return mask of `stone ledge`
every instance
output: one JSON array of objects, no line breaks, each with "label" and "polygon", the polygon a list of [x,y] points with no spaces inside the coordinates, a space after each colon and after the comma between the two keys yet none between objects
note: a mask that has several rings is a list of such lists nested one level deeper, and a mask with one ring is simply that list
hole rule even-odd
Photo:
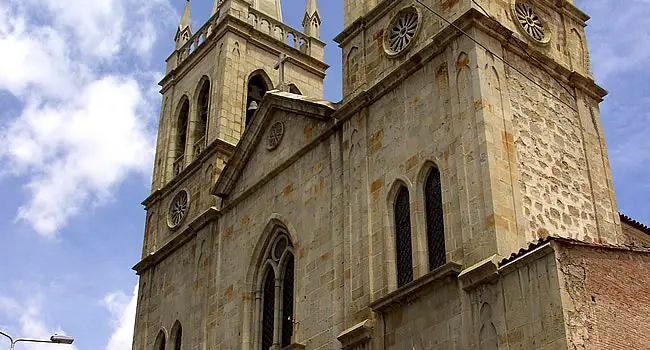
[{"label": "stone ledge", "polygon": [[374,324],[371,320],[367,319],[363,321],[352,327],[347,329],[337,336],[337,338],[341,343],[344,349],[351,348],[359,344],[368,342],[371,338],[372,333]]},{"label": "stone ledge", "polygon": [[462,271],[458,277],[461,282],[464,291],[468,292],[476,288],[477,286],[489,283],[499,278],[498,270],[499,266],[499,261],[502,259],[498,255],[494,255]]},{"label": "stone ledge", "polygon": [[453,262],[449,262],[444,265],[413,281],[407,284],[383,297],[371,303],[370,307],[373,311],[377,311],[383,313],[392,309],[400,305],[406,300],[418,297],[420,292],[427,287],[448,277],[457,277],[462,270],[462,266],[460,264]]},{"label": "stone ledge", "polygon": [[282,350],[305,350],[306,347],[305,344],[297,343],[293,343],[281,349]]},{"label": "stone ledge", "polygon": [[211,207],[192,219],[186,227],[172,239],[156,251],[151,253],[145,257],[132,268],[137,273],[135,274],[140,275],[151,267],[159,262],[179,248],[196,235],[199,230],[204,227],[217,218],[220,214],[218,210],[214,207]]}]

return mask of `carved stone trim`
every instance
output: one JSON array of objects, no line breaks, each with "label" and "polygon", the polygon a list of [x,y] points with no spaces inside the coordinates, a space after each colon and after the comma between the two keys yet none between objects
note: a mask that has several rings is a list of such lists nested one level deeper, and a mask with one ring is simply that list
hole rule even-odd
[{"label": "carved stone trim", "polygon": [[374,323],[370,320],[366,319],[352,327],[345,330],[340,334],[339,334],[337,338],[341,343],[344,349],[351,349],[358,345],[367,343],[371,340]]},{"label": "carved stone trim", "polygon": [[545,20],[539,15],[534,6],[525,1],[515,0],[512,3],[512,12],[513,18],[521,32],[533,40],[534,43],[539,44],[547,44],[550,40],[551,34]]},{"label": "carved stone trim", "polygon": [[420,30],[421,26],[422,16],[419,10],[415,6],[410,6],[402,9],[394,16],[386,30],[385,42],[384,46],[386,54],[391,57],[395,57],[405,52],[406,50],[415,40]]}]

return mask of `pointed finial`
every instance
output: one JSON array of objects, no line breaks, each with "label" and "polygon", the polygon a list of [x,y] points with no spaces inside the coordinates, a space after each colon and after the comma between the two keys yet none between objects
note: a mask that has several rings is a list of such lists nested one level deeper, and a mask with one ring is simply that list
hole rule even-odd
[{"label": "pointed finial", "polygon": [[190,0],[187,0],[185,6],[182,16],[179,23],[175,38],[176,44],[177,49],[181,48],[192,36],[191,16],[190,9]]},{"label": "pointed finial", "polygon": [[190,0],[187,0],[185,6],[179,25],[179,31],[181,31],[187,27],[190,27],[191,30],[191,21],[190,4]]},{"label": "pointed finial", "polygon": [[304,29],[304,33],[315,38],[319,38],[320,33],[321,17],[317,2],[317,0],[307,0],[306,8],[302,23]]},{"label": "pointed finial", "polygon": [[319,13],[319,9],[317,4],[317,0],[307,0],[306,13],[306,15],[310,16],[314,16],[314,14]]}]

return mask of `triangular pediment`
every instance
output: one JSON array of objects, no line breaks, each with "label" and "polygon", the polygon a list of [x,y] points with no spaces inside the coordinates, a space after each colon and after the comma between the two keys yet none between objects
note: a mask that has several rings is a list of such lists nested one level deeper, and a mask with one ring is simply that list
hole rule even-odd
[{"label": "triangular pediment", "polygon": [[212,194],[224,198],[230,196],[236,188],[240,192],[249,188],[262,179],[277,171],[279,167],[295,158],[300,152],[317,140],[319,136],[335,125],[330,115],[336,110],[334,104],[328,101],[279,91],[271,91],[266,94],[255,115],[242,136],[232,156],[228,161],[217,182],[212,189]]}]

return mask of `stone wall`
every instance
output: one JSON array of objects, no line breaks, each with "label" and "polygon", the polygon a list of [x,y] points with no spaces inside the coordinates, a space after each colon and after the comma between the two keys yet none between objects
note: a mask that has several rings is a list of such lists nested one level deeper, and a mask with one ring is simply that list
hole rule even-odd
[{"label": "stone wall", "polygon": [[650,291],[648,287],[650,280],[646,272],[650,267],[650,251],[639,252],[603,247],[604,248],[566,245],[561,245],[558,250],[559,266],[562,273],[561,281],[564,292],[565,317],[568,340],[574,349],[647,349],[650,339]]},{"label": "stone wall", "polygon": [[[224,203],[226,207],[218,221],[221,253],[213,267],[217,272],[215,299],[222,301],[216,313],[210,315],[208,323],[221,322],[210,347],[224,349],[247,348],[254,342],[252,328],[259,320],[254,319],[254,291],[258,288],[253,277],[257,275],[256,262],[275,225],[285,228],[291,236],[295,252],[295,341],[306,345],[308,349],[320,349],[331,348],[337,331],[342,331],[342,298],[343,272],[340,266],[342,242],[340,197],[340,178],[333,173],[340,172],[340,150],[336,148],[336,143],[328,140],[309,151],[280,173],[269,177],[263,184],[258,184],[254,196],[240,197],[241,192],[236,190]],[[288,129],[280,147],[295,151],[304,141],[293,132],[297,131],[304,135],[305,129],[300,119],[308,121],[309,117],[292,115],[286,112],[276,112],[275,118],[286,121]],[[259,180],[257,176],[244,175],[244,188]],[[258,156],[268,154],[263,143]],[[238,201],[236,206],[228,208],[230,201]]]}]

